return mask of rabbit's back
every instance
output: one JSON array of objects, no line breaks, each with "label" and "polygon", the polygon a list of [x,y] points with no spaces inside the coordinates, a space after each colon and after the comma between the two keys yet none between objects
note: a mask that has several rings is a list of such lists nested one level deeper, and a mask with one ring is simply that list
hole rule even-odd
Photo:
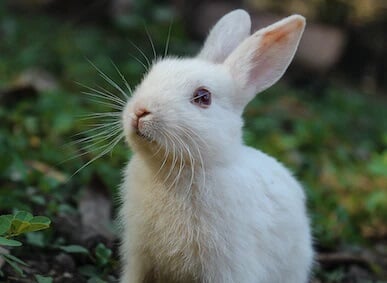
[{"label": "rabbit's back", "polygon": [[[223,216],[234,221],[232,228],[236,230],[234,242],[239,242],[237,257],[241,259],[241,264],[245,259],[246,268],[245,275],[252,271],[251,277],[246,282],[306,282],[313,259],[312,240],[310,234],[309,221],[306,210],[304,193],[301,186],[285,167],[275,159],[258,150],[243,145],[237,157],[230,168],[220,168],[221,172],[214,174],[218,178],[215,182],[219,188],[217,197],[230,205],[224,210],[228,212]],[[228,194],[227,202],[220,197]],[[222,192],[222,188],[227,188],[227,192]],[[241,265],[241,270],[245,268]]]}]

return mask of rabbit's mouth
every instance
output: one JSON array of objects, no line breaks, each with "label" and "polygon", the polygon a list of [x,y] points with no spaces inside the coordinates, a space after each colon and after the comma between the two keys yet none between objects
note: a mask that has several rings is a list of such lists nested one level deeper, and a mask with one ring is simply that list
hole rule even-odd
[{"label": "rabbit's mouth", "polygon": [[138,128],[136,131],[136,135],[142,139],[148,141],[148,142],[152,142],[154,140],[149,136],[151,135],[141,132]]}]

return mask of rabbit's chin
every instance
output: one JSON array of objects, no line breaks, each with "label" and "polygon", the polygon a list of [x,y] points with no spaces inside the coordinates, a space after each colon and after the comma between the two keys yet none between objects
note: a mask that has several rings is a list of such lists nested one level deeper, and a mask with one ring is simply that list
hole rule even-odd
[{"label": "rabbit's chin", "polygon": [[131,145],[133,148],[133,145],[140,146],[148,146],[152,144],[156,144],[157,143],[155,139],[150,135],[146,133],[142,132],[138,130],[134,130],[129,134],[127,138],[129,145]]},{"label": "rabbit's chin", "polygon": [[136,138],[137,136],[139,140],[143,142],[146,142],[151,143],[155,141],[154,138],[153,138],[148,134],[142,132],[138,130],[136,130],[135,132]]},{"label": "rabbit's chin", "polygon": [[151,154],[154,151],[163,146],[160,142],[149,133],[145,132],[142,132],[138,130],[131,130],[126,136],[126,140],[129,146],[132,150],[137,151],[146,152]]}]

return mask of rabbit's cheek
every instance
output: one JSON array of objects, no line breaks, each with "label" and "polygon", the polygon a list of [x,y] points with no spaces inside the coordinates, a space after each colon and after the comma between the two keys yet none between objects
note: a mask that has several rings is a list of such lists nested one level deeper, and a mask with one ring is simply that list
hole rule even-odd
[{"label": "rabbit's cheek", "polygon": [[147,128],[146,123],[147,125],[146,121],[143,121],[143,119],[139,119],[137,123],[137,128],[139,132],[146,131]]},{"label": "rabbit's cheek", "polygon": [[131,114],[130,120],[130,124],[133,129],[138,129],[138,118],[137,116],[133,114],[132,116]]}]

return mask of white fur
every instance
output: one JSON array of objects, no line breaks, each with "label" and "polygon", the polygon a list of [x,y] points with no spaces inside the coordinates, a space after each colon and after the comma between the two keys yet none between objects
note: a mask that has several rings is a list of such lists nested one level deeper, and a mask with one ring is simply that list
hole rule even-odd
[{"label": "white fur", "polygon": [[[124,132],[134,154],[127,167],[121,193],[123,203],[120,216],[124,227],[121,250],[123,269],[121,283],[163,282],[306,283],[308,278],[313,258],[312,243],[303,190],[299,184],[285,168],[274,159],[259,151],[243,145],[241,137],[242,120],[241,113],[243,108],[258,90],[262,90],[278,80],[292,59],[304,26],[304,19],[299,16],[292,16],[247,38],[237,47],[205,52],[213,55],[189,59],[166,58],[156,63],[145,77],[126,106],[123,115]],[[212,104],[206,110],[190,102],[194,90],[201,86],[205,87],[212,92]],[[131,123],[134,113],[139,109],[145,109],[151,113],[142,118],[141,136],[137,135]],[[218,29],[216,48],[220,48],[225,40],[221,35],[223,29],[215,27],[213,31]],[[229,30],[236,22],[226,15],[221,22]],[[276,31],[285,33],[285,37],[276,36]],[[255,74],[262,74],[266,79],[256,78]],[[225,56],[226,60],[211,60]],[[206,49],[212,46],[206,43]]]},{"label": "white fur", "polygon": [[223,62],[232,51],[245,39],[250,35],[251,25],[250,17],[246,11],[239,9],[231,12],[222,17],[212,29],[209,34],[205,42],[203,47],[197,57],[210,61],[218,63]]}]

